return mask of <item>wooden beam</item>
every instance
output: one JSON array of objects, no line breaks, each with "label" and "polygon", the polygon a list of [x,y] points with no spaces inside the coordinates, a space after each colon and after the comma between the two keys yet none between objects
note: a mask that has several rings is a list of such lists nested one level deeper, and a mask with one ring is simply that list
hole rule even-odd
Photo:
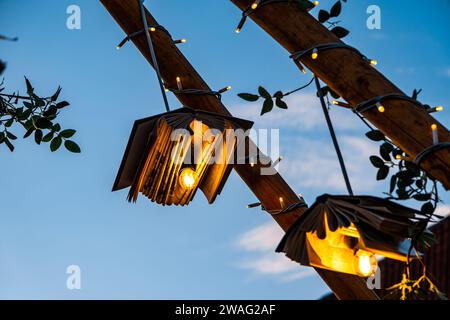
[{"label": "wooden beam", "polygon": [[[349,103],[355,107],[359,104],[375,97],[392,93],[403,94],[403,92],[362,58],[359,54],[347,49],[336,49],[320,52],[320,58],[314,61],[309,55],[301,59],[302,63]],[[422,151],[433,144],[431,125],[437,123],[440,142],[450,142],[450,134],[446,127],[433,118],[428,112],[419,108],[411,102],[396,100],[383,102],[387,110],[383,113],[378,112],[376,108],[364,113],[366,118],[412,158],[414,158]],[[312,48],[320,44],[343,42],[311,15],[295,6],[285,2],[279,2],[264,6],[261,6],[249,16],[255,22],[271,36],[291,54]],[[422,162],[422,167],[428,174],[441,182],[446,189],[450,189],[450,148],[439,150]],[[253,0],[230,0],[243,11],[254,2]]]},{"label": "wooden beam", "polygon": [[[156,31],[151,34],[162,76],[167,86],[171,88],[177,88],[176,77],[180,77],[184,88],[210,90],[206,83],[165,33]],[[298,202],[298,196],[289,186],[282,177],[278,174],[268,176],[260,175],[260,170],[257,166],[253,167],[249,165],[235,165],[235,170],[264,206],[269,209],[279,209],[279,197],[282,196],[286,205]],[[356,276],[338,273],[320,269],[316,269],[320,275],[339,299],[379,299],[373,291],[368,289],[364,280]],[[100,0],[105,7],[128,36],[143,29],[139,8],[139,0]],[[230,115],[226,108],[217,97],[208,95],[175,94],[183,105],[202,110],[226,115]],[[283,230],[287,230],[304,211],[302,207],[290,213],[273,217]],[[152,66],[152,60],[144,34],[131,39],[136,46]],[[148,25],[157,25],[155,18],[147,11]]]}]

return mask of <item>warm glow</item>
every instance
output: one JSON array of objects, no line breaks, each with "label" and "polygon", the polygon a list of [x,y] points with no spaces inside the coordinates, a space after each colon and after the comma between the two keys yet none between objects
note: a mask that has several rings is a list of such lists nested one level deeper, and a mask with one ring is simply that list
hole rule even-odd
[{"label": "warm glow", "polygon": [[357,253],[358,261],[358,273],[362,276],[370,276],[375,271],[377,263],[375,258],[374,255],[369,252],[367,252],[359,250]]},{"label": "warm glow", "polygon": [[311,57],[314,61],[315,60],[318,58],[318,50],[316,49],[314,49],[311,55]]},{"label": "warm glow", "polygon": [[150,30],[150,31],[155,32],[156,30],[156,28],[155,27],[151,27]]},{"label": "warm glow", "polygon": [[437,125],[436,124],[432,124],[431,127],[431,129],[434,130],[432,131],[437,130]]},{"label": "warm glow", "polygon": [[282,209],[283,207],[284,209],[285,205],[283,197],[279,197],[279,202]]},{"label": "warm glow", "polygon": [[436,112],[437,110],[439,112],[444,110],[444,107],[442,106],[437,106],[436,108]]},{"label": "warm glow", "polygon": [[186,189],[191,189],[195,186],[196,178],[196,173],[190,168],[185,168],[187,169],[183,169],[179,177],[179,181],[182,187]]},{"label": "warm glow", "polygon": [[332,103],[334,105],[339,105],[339,102],[337,100],[333,100]]},{"label": "warm glow", "polygon": [[186,43],[187,41],[187,39],[181,39],[181,43]]},{"label": "warm glow", "polygon": [[241,29],[240,28],[236,28],[235,32],[238,33],[240,33]]},{"label": "warm glow", "polygon": [[385,111],[385,107],[383,105],[379,105],[378,107],[378,111],[381,113],[384,113]]},{"label": "warm glow", "polygon": [[319,4],[319,1],[314,1],[313,5],[314,4],[316,6],[320,5]]},{"label": "warm glow", "polygon": [[373,59],[371,61],[370,59],[370,64],[374,66],[376,66],[378,63],[378,61]]},{"label": "warm glow", "polygon": [[399,160],[403,159],[402,158],[402,156],[400,155],[396,155],[396,159]]},{"label": "warm glow", "polygon": [[255,1],[251,6],[251,7],[254,11],[258,6],[258,2],[260,1]]}]

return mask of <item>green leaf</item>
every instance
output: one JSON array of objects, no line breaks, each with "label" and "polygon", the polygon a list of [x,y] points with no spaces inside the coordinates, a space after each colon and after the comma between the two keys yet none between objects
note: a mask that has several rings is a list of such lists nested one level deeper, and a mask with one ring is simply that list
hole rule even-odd
[{"label": "green leaf", "polygon": [[4,123],[4,126],[8,128],[11,127],[14,122],[14,119],[12,118],[10,119]]},{"label": "green leaf", "polygon": [[379,168],[383,168],[381,167],[385,166],[384,161],[380,158],[377,156],[372,156],[371,155],[370,160],[374,167]]},{"label": "green leaf", "polygon": [[29,128],[25,134],[23,138],[25,138],[23,139],[27,138],[34,132],[35,128],[33,126]]},{"label": "green leaf", "polygon": [[39,118],[35,121],[35,124],[38,128],[43,129],[48,129],[52,128],[53,125],[51,121],[43,117]]},{"label": "green leaf", "polygon": [[56,106],[58,109],[61,109],[66,107],[70,105],[67,101],[64,101],[57,103]]},{"label": "green leaf", "polygon": [[278,91],[273,95],[274,98],[278,98],[281,99],[285,96],[284,95],[282,91]]},{"label": "green leaf", "polygon": [[12,140],[16,140],[17,138],[14,134],[8,131],[7,130],[6,134],[8,138]]},{"label": "green leaf", "polygon": [[38,129],[35,132],[34,138],[35,136],[35,141],[39,146],[41,142],[43,137],[43,133],[42,130]]},{"label": "green leaf", "polygon": [[23,103],[26,108],[30,109],[34,108],[34,104],[30,102],[24,101]]},{"label": "green leaf", "polygon": [[59,86],[55,93],[52,95],[51,100],[51,101],[55,102],[57,100],[62,89],[60,86]]},{"label": "green leaf", "polygon": [[52,152],[56,152],[54,151],[58,150],[62,143],[62,138],[58,136],[56,136],[52,141],[50,145],[50,149]]},{"label": "green leaf", "polygon": [[421,208],[421,213],[428,216],[434,213],[434,207],[432,203],[433,202],[426,202]]},{"label": "green leaf", "polygon": [[366,135],[370,140],[375,141],[381,141],[385,140],[385,136],[384,135],[381,131],[377,130],[373,130],[368,132],[367,131]]},{"label": "green leaf", "polygon": [[280,98],[276,98],[276,106],[282,109],[288,109],[288,105],[281,99]]},{"label": "green leaf", "polygon": [[34,89],[31,84],[27,77],[25,77],[25,79],[27,90],[27,94],[30,96],[32,96],[34,91]]},{"label": "green leaf", "polygon": [[261,112],[261,116],[266,113],[270,112],[273,108],[274,104],[272,98],[270,97],[268,98],[266,98],[263,104],[262,110]]},{"label": "green leaf", "polygon": [[7,146],[12,153],[14,151],[14,147],[10,141],[10,140],[6,138],[4,141],[4,142]]},{"label": "green leaf", "polygon": [[342,27],[338,26],[336,27],[334,27],[331,31],[339,38],[343,38],[347,36],[350,32],[346,29]]},{"label": "green leaf", "polygon": [[333,17],[338,17],[340,14],[342,9],[342,5],[340,1],[337,1],[333,6],[330,11],[330,16]]},{"label": "green leaf", "polygon": [[67,150],[74,153],[80,153],[81,151],[80,147],[74,142],[70,140],[66,140],[64,144]]},{"label": "green leaf", "polygon": [[261,97],[266,98],[264,99],[272,98],[272,96],[270,94],[264,87],[260,86],[259,85],[258,92],[259,93]]},{"label": "green leaf", "polygon": [[389,173],[389,167],[384,165],[378,170],[377,175],[377,180],[380,181],[386,179]]},{"label": "green leaf", "polygon": [[59,132],[61,129],[61,127],[59,123],[55,124],[54,124],[52,128],[52,131],[57,132]]},{"label": "green leaf", "polygon": [[325,10],[320,10],[318,16],[318,18],[319,22],[323,23],[327,21],[330,17],[330,14]]},{"label": "green leaf", "polygon": [[384,143],[384,144],[380,146],[380,154],[382,158],[386,161],[391,161],[390,152],[390,150],[388,146],[393,147],[388,143]]},{"label": "green leaf", "polygon": [[246,93],[242,93],[238,94],[239,97],[244,100],[251,102],[257,101],[259,98],[259,96],[257,95]]},{"label": "green leaf", "polygon": [[62,137],[68,139],[66,138],[71,138],[76,132],[76,130],[71,129],[67,129],[62,131],[61,131],[59,135],[62,136]]},{"label": "green leaf", "polygon": [[42,142],[49,142],[53,139],[54,135],[55,134],[51,131],[45,135],[42,139]]},{"label": "green leaf", "polygon": [[395,189],[395,187],[397,183],[397,179],[398,179],[397,175],[393,175],[391,178],[390,183],[390,189],[389,193],[392,194],[392,193]]}]

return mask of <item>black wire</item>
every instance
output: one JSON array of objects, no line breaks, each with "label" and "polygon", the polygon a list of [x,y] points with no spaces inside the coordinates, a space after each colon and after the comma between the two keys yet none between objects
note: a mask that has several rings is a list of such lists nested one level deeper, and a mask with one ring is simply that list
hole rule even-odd
[{"label": "black wire", "polygon": [[148,24],[144,6],[144,0],[136,0],[140,3],[141,14],[144,26],[144,30],[146,35],[148,46],[150,51],[153,64],[155,70],[158,78],[158,80],[163,98],[165,106],[167,112],[170,112],[170,109],[168,101],[163,82],[161,76],[153,44],[151,38]]},{"label": "black wire", "polygon": [[342,173],[344,178],[345,182],[349,195],[353,196],[353,192],[345,165],[345,164],[338,142],[333,126],[324,98],[321,88],[319,80],[316,75],[314,77],[319,97],[325,117],[332,141],[337,154]]}]

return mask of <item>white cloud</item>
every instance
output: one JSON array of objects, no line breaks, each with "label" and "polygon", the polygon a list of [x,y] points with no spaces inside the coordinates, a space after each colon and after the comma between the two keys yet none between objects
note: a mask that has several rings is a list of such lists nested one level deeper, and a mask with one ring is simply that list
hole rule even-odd
[{"label": "white cloud", "polygon": [[[282,150],[284,158],[280,165],[280,173],[299,190],[304,190],[308,188],[318,189],[322,192],[337,192],[346,193],[345,185],[336,154],[332,144],[319,139],[296,138],[292,138],[282,144]],[[374,143],[365,138],[349,136],[344,136],[339,139],[349,175],[351,183],[354,189],[355,193],[373,191],[377,184],[375,177],[376,171],[371,165],[368,159],[370,155],[376,154],[378,146]]]},{"label": "white cloud", "polygon": [[275,249],[282,238],[284,233],[280,227],[273,222],[271,222],[251,229],[240,236],[235,243],[236,247],[251,254],[251,257],[239,262],[238,267],[249,270],[256,275],[262,275],[275,276],[284,281],[290,281],[299,280],[315,274],[314,270],[310,268],[301,266],[297,263],[290,260],[281,253],[275,253]]},{"label": "white cloud", "polygon": [[[288,111],[276,107],[269,113],[260,116],[262,102],[260,101],[254,103],[244,102],[231,107],[231,113],[238,117],[254,121],[256,128],[282,128],[287,129],[291,128],[301,131],[311,131],[325,126],[325,121],[320,102],[314,93],[296,93],[287,97],[285,100],[289,107]],[[353,130],[359,128],[359,123],[351,111],[345,110],[340,110],[334,107],[331,112],[336,129],[347,130]]]},{"label": "white cloud", "polygon": [[438,215],[445,217],[450,216],[450,205],[448,205],[438,204],[437,208],[436,209],[435,214]]}]

